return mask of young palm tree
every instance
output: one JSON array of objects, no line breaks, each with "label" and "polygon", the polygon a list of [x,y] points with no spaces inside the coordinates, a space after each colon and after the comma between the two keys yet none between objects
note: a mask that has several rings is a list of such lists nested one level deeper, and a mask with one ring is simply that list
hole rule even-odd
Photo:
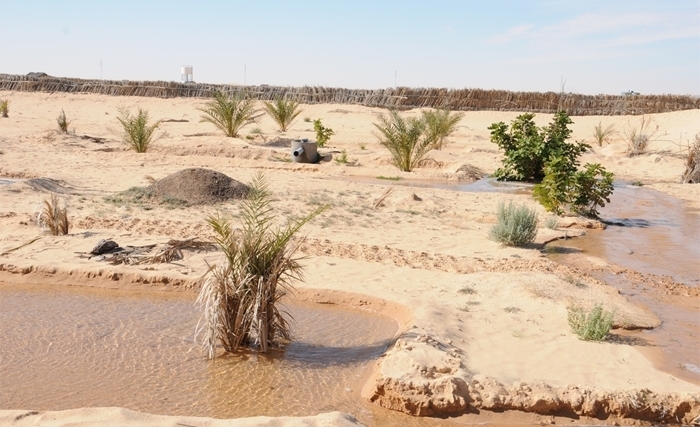
[{"label": "young palm tree", "polygon": [[393,158],[395,165],[402,171],[412,171],[417,165],[434,146],[436,140],[436,136],[427,131],[427,127],[424,120],[417,118],[411,118],[405,119],[399,115],[398,111],[392,110],[387,118],[385,115],[380,116],[380,123],[374,123],[374,126],[381,132],[378,136],[379,142],[389,150]]},{"label": "young palm tree", "polygon": [[205,108],[198,109],[205,114],[201,116],[201,121],[211,123],[224,132],[227,137],[238,137],[239,130],[246,125],[254,121],[254,115],[256,111],[254,108],[254,100],[238,96],[230,97],[217,90],[214,95],[214,100],[207,103]]},{"label": "young palm tree", "polygon": [[285,226],[274,226],[275,217],[271,208],[271,195],[267,190],[266,179],[259,173],[253,180],[249,197],[243,204],[241,216],[243,224],[243,229],[234,229],[230,221],[220,216],[210,216],[207,220],[215,234],[216,243],[223,252],[223,261],[211,267],[205,276],[197,302],[204,310],[198,329],[205,334],[203,345],[209,359],[215,356],[217,343],[221,343],[225,351],[234,352],[246,345],[265,353],[277,338],[290,338],[289,324],[278,304],[283,295],[292,288],[292,281],[302,279],[302,267],[294,254],[302,240],[292,243],[292,239],[302,226],[325,210],[326,206],[320,207],[305,217],[288,222]]},{"label": "young palm tree", "polygon": [[148,111],[138,108],[138,113],[134,116],[127,110],[119,108],[119,115],[117,119],[123,127],[123,138],[124,142],[138,153],[145,153],[156,138],[154,138],[156,130],[162,121],[158,121],[153,124],[149,125]]},{"label": "young palm tree", "polygon": [[299,107],[299,103],[293,100],[287,100],[279,98],[274,103],[266,102],[264,104],[264,108],[276,122],[282,132],[286,132],[289,128],[294,120],[303,110],[298,109]]},{"label": "young palm tree", "polygon": [[451,114],[449,110],[445,109],[440,109],[432,111],[423,111],[423,120],[425,121],[428,131],[435,139],[435,144],[433,148],[440,150],[443,146],[446,138],[450,135],[457,129],[457,125],[463,117],[463,113],[457,113]]},{"label": "young palm tree", "polygon": [[614,128],[614,124],[610,124],[605,128],[602,127],[602,122],[598,122],[600,123],[594,127],[593,137],[596,143],[601,147],[604,141],[609,143],[609,140],[615,132]]}]

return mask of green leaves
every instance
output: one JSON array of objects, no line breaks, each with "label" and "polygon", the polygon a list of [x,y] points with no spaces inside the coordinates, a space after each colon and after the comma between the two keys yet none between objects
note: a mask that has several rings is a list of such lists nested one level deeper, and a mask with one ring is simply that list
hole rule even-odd
[{"label": "green leaves", "polygon": [[537,182],[532,195],[549,211],[559,215],[568,210],[584,216],[598,217],[598,206],[604,206],[613,190],[613,174],[608,172],[598,164],[586,164],[583,171],[579,171],[579,157],[592,147],[582,142],[568,142],[572,132],[567,126],[573,123],[565,111],[558,111],[549,126],[538,128],[534,122],[534,114],[524,114],[519,116],[512,122],[510,129],[502,122],[495,123],[490,126],[492,141],[505,151],[502,168],[497,169],[494,176],[500,180],[508,180]]},{"label": "green leaves", "polygon": [[601,341],[607,336],[613,324],[613,320],[614,316],[613,312],[604,311],[602,304],[596,304],[588,313],[582,307],[574,306],[568,308],[568,322],[572,330],[580,339],[588,341]]},{"label": "green leaves", "polygon": [[591,147],[583,142],[567,143],[571,133],[567,126],[573,122],[563,110],[556,113],[552,123],[545,127],[539,128],[534,122],[534,114],[529,113],[518,116],[511,124],[510,131],[503,122],[494,123],[488,128],[491,132],[491,142],[495,143],[506,152],[503,167],[496,170],[494,176],[500,180],[539,182],[545,177],[545,165],[554,155],[564,157],[572,168],[578,166],[577,158]]},{"label": "green leaves", "polygon": [[277,124],[282,132],[286,132],[291,125],[293,121],[303,110],[298,110],[299,104],[297,101],[291,100],[286,100],[280,98],[273,103],[267,102],[264,103],[264,108]]},{"label": "green leaves", "polygon": [[254,115],[256,111],[254,108],[254,100],[238,96],[230,97],[218,91],[214,95],[214,100],[207,103],[205,108],[198,109],[205,114],[201,116],[201,122],[208,122],[213,124],[222,131],[228,137],[238,137],[238,131],[244,126],[254,121]]},{"label": "green leaves", "polygon": [[417,165],[434,146],[436,141],[436,135],[427,131],[427,126],[425,121],[419,118],[412,117],[404,118],[396,111],[392,110],[388,117],[383,115],[379,118],[380,122],[373,125],[381,132],[378,136],[379,142],[389,150],[393,158],[395,164],[400,170],[409,172],[414,169]]},{"label": "green leaves", "polygon": [[325,210],[328,206],[321,206],[304,217],[289,221],[283,225],[277,225],[277,218],[272,209],[272,197],[268,189],[266,180],[261,173],[254,177],[249,196],[242,204],[240,217],[243,228],[235,229],[231,220],[219,215],[206,218],[214,233],[217,245],[223,253],[222,261],[211,267],[205,276],[197,302],[204,309],[198,332],[204,332],[203,346],[209,358],[214,358],[218,341],[227,352],[235,352],[243,346],[251,346],[264,353],[278,337],[289,339],[290,333],[288,322],[277,304],[286,291],[292,287],[292,281],[302,279],[302,268],[298,258],[293,255],[302,240],[291,242],[301,227]]},{"label": "green leaves", "polygon": [[138,108],[137,114],[133,115],[127,110],[119,108],[119,115],[117,119],[123,127],[123,141],[138,153],[145,153],[156,138],[154,138],[155,131],[159,126],[162,121],[158,121],[150,125],[148,124],[149,120],[148,111]]},{"label": "green leaves", "polygon": [[463,113],[457,113],[451,114],[449,110],[443,109],[425,111],[421,114],[426,125],[428,132],[435,141],[433,148],[439,150],[443,148],[446,138],[456,130],[459,122],[463,117]]},{"label": "green leaves", "polygon": [[329,141],[331,136],[335,134],[333,130],[329,128],[324,127],[321,122],[321,119],[317,119],[313,121],[314,127],[316,134],[316,138],[318,147],[324,147],[327,142]]}]

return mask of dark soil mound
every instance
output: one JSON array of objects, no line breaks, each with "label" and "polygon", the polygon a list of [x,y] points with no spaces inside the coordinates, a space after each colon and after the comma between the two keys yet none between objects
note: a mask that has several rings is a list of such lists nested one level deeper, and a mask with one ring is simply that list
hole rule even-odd
[{"label": "dark soil mound", "polygon": [[174,199],[181,201],[188,205],[212,204],[232,199],[244,198],[250,191],[249,186],[233,179],[222,173],[202,168],[189,168],[170,175],[158,181],[149,187],[151,194],[163,200]]}]

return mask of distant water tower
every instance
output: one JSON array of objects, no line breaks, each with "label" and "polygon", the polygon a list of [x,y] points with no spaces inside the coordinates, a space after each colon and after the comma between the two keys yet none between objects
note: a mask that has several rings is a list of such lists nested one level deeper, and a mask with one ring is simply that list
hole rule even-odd
[{"label": "distant water tower", "polygon": [[193,82],[193,66],[189,65],[183,65],[181,69],[181,77],[183,82]]}]

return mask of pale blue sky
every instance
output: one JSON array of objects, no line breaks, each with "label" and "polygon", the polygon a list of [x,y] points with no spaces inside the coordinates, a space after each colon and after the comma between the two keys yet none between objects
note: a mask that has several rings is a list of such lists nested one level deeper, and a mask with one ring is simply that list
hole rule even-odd
[{"label": "pale blue sky", "polygon": [[543,0],[537,1],[437,0],[413,1],[373,0],[280,1],[266,0],[226,1],[204,0],[136,1],[0,0],[0,73],[23,74],[38,70],[57,76],[100,78],[100,59],[104,79],[153,80],[180,80],[180,66],[192,64],[196,82],[242,84],[246,66],[246,84],[315,85],[355,88],[391,88],[397,82],[399,86],[497,89],[531,91],[559,91],[563,75],[566,92],[618,94],[627,90],[648,94],[668,93],[700,95],[700,0]]}]

